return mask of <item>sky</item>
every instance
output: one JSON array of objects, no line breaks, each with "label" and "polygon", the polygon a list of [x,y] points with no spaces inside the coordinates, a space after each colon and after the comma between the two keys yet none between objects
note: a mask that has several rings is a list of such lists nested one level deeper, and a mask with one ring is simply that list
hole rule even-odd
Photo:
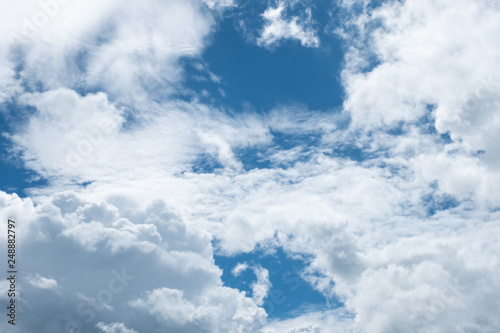
[{"label": "sky", "polygon": [[16,326],[7,322],[9,280],[0,280],[1,331],[25,333],[251,332],[280,333],[500,332],[500,242],[500,43],[500,3],[488,0],[301,0],[25,0],[0,4],[0,247],[5,253],[0,270],[7,276],[7,219],[16,220]]}]

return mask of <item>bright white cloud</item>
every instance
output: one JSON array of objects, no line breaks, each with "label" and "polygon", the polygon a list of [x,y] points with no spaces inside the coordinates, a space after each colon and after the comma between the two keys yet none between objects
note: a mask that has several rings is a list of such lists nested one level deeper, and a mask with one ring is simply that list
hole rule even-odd
[{"label": "bright white cloud", "polygon": [[58,173],[64,175],[68,175],[72,168],[79,166],[85,158],[97,152],[101,145],[106,144],[110,137],[116,136],[123,122],[122,112],[109,103],[104,93],[92,94],[82,97],[72,90],[60,89],[44,93],[26,94],[19,97],[19,104],[24,105],[35,106],[39,112],[30,119],[25,130],[26,135],[15,135],[12,139],[18,145],[25,148],[22,153],[27,165],[45,175]]},{"label": "bright white cloud", "polygon": [[229,288],[221,287],[209,290],[190,301],[186,299],[183,293],[177,290],[165,288],[153,290],[146,295],[145,299],[139,299],[129,302],[132,307],[148,309],[147,311],[161,320],[176,327],[198,327],[208,332],[226,330],[234,332],[255,332],[260,328],[265,321],[265,312],[250,301],[242,293]]},{"label": "bright white cloud", "polygon": [[[133,107],[144,102],[160,90],[165,97],[179,88],[176,84],[183,79],[183,71],[178,64],[179,58],[200,56],[215,23],[214,15],[233,5],[228,1],[208,1],[206,5],[203,1],[189,0],[152,1],[146,6],[139,5],[133,1],[62,1],[56,0],[38,1],[31,0],[19,2],[15,6],[4,4],[0,8],[0,26],[2,51],[0,55],[1,76],[0,87],[4,87],[0,96],[5,101],[22,92],[21,80],[28,84],[42,84],[44,90],[57,89],[62,86],[73,89],[105,90],[113,100]],[[9,59],[8,54],[15,51],[18,55],[16,62],[24,64],[19,80],[14,78],[16,63]],[[83,54],[78,62],[66,61],[67,57],[75,59]],[[215,10],[207,10],[207,4]]]},{"label": "bright white cloud", "polygon": [[[356,22],[369,36],[369,45],[362,44],[366,51],[375,55],[380,62],[374,69],[366,73],[351,69],[344,71],[344,80],[349,94],[345,106],[351,113],[355,124],[372,126],[382,124],[392,124],[399,121],[414,121],[425,114],[428,106],[435,105],[436,128],[444,133],[449,131],[453,138],[472,135],[483,126],[495,126],[494,110],[499,91],[498,76],[494,65],[498,51],[489,41],[499,30],[498,18],[500,14],[497,7],[490,2],[478,1],[409,1],[386,4],[369,13],[365,19]],[[487,129],[482,127],[483,139],[490,142]],[[367,52],[353,53],[349,56],[354,57],[364,56]],[[372,21],[380,23],[373,26]],[[356,59],[349,58],[350,63]],[[473,126],[463,126],[468,123]]]},{"label": "bright white cloud", "polygon": [[312,26],[312,18],[310,8],[306,9],[306,13],[305,18],[299,18],[298,16],[286,17],[286,6],[285,2],[280,2],[277,7],[269,7],[262,15],[266,22],[257,41],[259,45],[269,48],[274,46],[283,40],[290,39],[300,41],[301,45],[307,47],[318,47],[320,42],[315,31]]},{"label": "bright white cloud", "polygon": [[231,271],[232,274],[236,277],[240,276],[241,274],[242,273],[247,270],[249,266],[248,265],[247,263],[238,263]]},{"label": "bright white cloud", "polygon": [[[19,99],[20,104],[35,106],[38,112],[33,115],[22,131],[11,138],[18,146],[21,157],[29,167],[48,177],[77,180],[83,182],[110,176],[116,179],[124,178],[117,174],[134,172],[136,176],[129,174],[127,178],[136,177],[140,172],[170,174],[184,170],[200,155],[207,154],[212,156],[228,169],[241,169],[241,162],[235,159],[233,150],[268,142],[272,139],[263,121],[252,114],[236,120],[217,110],[210,109],[205,106],[179,102],[162,105],[151,105],[158,111],[150,115],[146,114],[129,130],[122,129],[124,122],[123,111],[108,101],[107,96],[103,93],[81,96],[72,90],[61,89],[42,93],[22,95]],[[129,153],[123,154],[121,149],[126,149]]]},{"label": "bright white cloud", "polygon": [[269,292],[271,288],[271,283],[269,279],[269,271],[266,269],[259,266],[254,266],[253,270],[257,278],[257,280],[251,284],[253,300],[257,305],[262,306],[266,297],[267,297]]},{"label": "bright white cloud", "polygon": [[488,205],[494,206],[499,193],[498,182],[498,114],[500,95],[499,73],[496,66],[499,49],[491,41],[500,31],[500,10],[494,3],[481,1],[464,1],[452,2],[444,1],[409,1],[387,4],[365,15],[365,20],[355,21],[365,33],[369,42],[360,48],[355,45],[348,61],[362,63],[366,54],[375,55],[380,63],[372,70],[366,73],[355,67],[346,69],[342,75],[349,95],[344,106],[351,113],[354,128],[378,128],[382,126],[395,126],[402,121],[417,124],[422,117],[432,117],[437,132],[449,135],[453,141],[439,152],[423,153],[415,157],[415,166],[424,181],[438,181],[441,188],[451,194],[461,198],[473,195]]}]

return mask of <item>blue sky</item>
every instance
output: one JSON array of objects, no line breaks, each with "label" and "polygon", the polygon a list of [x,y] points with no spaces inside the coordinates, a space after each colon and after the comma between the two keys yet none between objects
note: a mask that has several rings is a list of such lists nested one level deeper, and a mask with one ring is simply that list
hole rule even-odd
[{"label": "blue sky", "polygon": [[[230,257],[224,256],[215,256],[216,263],[223,271],[222,280],[230,287],[245,291],[249,295],[253,295],[252,283],[257,277],[252,267],[260,266],[269,270],[269,280],[271,285],[268,298],[264,301],[263,306],[270,318],[278,318],[285,319],[303,312],[312,311],[318,309],[336,308],[340,305],[337,299],[330,299],[313,289],[309,283],[303,278],[303,272],[308,262],[307,258],[290,258],[280,247],[271,253],[257,249],[250,253],[246,253]],[[240,275],[235,275],[233,270],[239,263],[248,266]]]},{"label": "blue sky", "polygon": [[[195,0],[101,1],[21,0],[14,5],[0,4],[0,221],[17,220],[19,266],[16,326],[0,321],[1,332],[93,332],[116,333],[159,332],[312,333],[351,332],[496,332],[500,330],[498,295],[500,216],[500,115],[500,71],[496,39],[500,32],[500,8],[494,3],[478,0],[338,0],[265,0]],[[0,282],[0,302],[8,304],[8,282]],[[0,248],[6,248],[6,237],[0,237]]]},{"label": "blue sky", "polygon": [[[299,41],[286,41],[278,48],[269,50],[247,42],[241,32],[237,31],[235,19],[229,17],[220,23],[219,30],[215,33],[213,41],[204,53],[203,58],[209,66],[211,70],[222,78],[221,86],[227,96],[222,100],[223,106],[238,110],[248,104],[259,112],[263,112],[281,104],[302,104],[312,110],[327,110],[337,108],[341,105],[343,92],[339,80],[342,58],[340,42],[335,36],[327,36],[323,41],[324,45],[322,49],[298,47]],[[193,83],[192,88],[197,88]]]}]

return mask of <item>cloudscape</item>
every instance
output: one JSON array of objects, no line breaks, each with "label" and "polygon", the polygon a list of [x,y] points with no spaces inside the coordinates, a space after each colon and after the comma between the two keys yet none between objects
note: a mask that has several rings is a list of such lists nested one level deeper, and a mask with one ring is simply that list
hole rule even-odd
[{"label": "cloudscape", "polygon": [[0,1],[0,270],[1,332],[38,333],[189,333],[397,333],[401,332],[500,333],[500,2],[490,0],[48,0]]}]

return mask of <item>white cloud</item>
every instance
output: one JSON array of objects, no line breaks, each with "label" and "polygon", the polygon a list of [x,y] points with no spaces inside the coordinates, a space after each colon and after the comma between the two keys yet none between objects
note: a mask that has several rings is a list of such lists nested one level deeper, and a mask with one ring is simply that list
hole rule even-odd
[{"label": "white cloud", "polygon": [[318,47],[320,42],[312,26],[312,18],[310,8],[306,9],[306,13],[305,18],[300,18],[297,16],[293,16],[287,20],[286,13],[286,3],[280,2],[277,7],[269,7],[262,15],[266,22],[257,41],[259,45],[269,48],[274,46],[283,40],[290,39],[294,39],[300,41],[301,45],[307,47]]},{"label": "white cloud", "polygon": [[[357,18],[365,37],[353,41],[343,75],[347,96],[344,115],[334,116],[284,105],[265,115],[228,115],[207,105],[168,100],[168,92],[183,78],[177,59],[200,56],[215,21],[208,9],[193,1],[153,1],[149,8],[125,2],[122,11],[110,23],[113,27],[104,40],[96,41],[94,28],[109,18],[117,3],[90,2],[66,9],[69,15],[52,20],[27,44],[19,43],[26,66],[20,74],[28,86],[40,79],[44,92],[21,93],[11,61],[0,62],[6,70],[0,85],[12,86],[0,98],[36,108],[12,138],[24,163],[50,180],[48,187],[32,191],[29,199],[0,191],[0,220],[11,218],[21,221],[18,233],[24,236],[24,269],[32,286],[65,292],[40,298],[26,292],[26,304],[34,310],[25,331],[63,331],[69,319],[84,331],[124,332],[173,330],[181,332],[329,332],[333,326],[341,331],[397,332],[498,331],[498,319],[500,214],[497,209],[500,194],[497,152],[499,96],[497,62],[498,6],[488,1],[392,1]],[[252,284],[253,298],[221,284],[222,273],[213,260],[213,240],[222,254],[249,252],[259,245],[281,246],[289,253],[311,257],[303,277],[330,300],[336,296],[345,304],[341,309],[313,311],[291,319],[267,321],[261,305],[271,289],[268,270],[259,266],[236,265],[233,276],[252,267],[258,279]],[[283,39],[297,39],[305,46],[318,46],[319,40],[311,27],[313,18],[287,18],[284,3],[263,13],[266,21],[259,43],[270,48]],[[284,151],[273,143],[272,131],[294,136],[317,134],[320,142],[312,149],[297,147]],[[251,147],[257,149],[262,159],[273,162],[271,168],[246,171],[236,151]],[[58,48],[48,49],[42,46],[62,26],[89,36],[92,45],[64,36],[57,39]],[[136,87],[159,97],[126,108],[120,94]],[[198,158],[213,158],[223,167],[198,174],[192,170]],[[105,90],[81,96],[69,81],[71,74],[85,79],[73,84]],[[168,91],[160,95],[153,77],[150,84],[140,81],[146,73],[157,73]],[[59,60],[89,50],[83,68]],[[111,125],[109,131],[90,138],[102,118]],[[67,165],[70,150],[81,150],[77,165]],[[361,162],[349,159],[351,147],[367,155]],[[19,19],[37,9],[35,2],[19,9]],[[366,70],[367,55],[375,55],[379,64]],[[419,119],[425,115],[438,132],[429,131]],[[130,280],[116,278],[123,266]],[[346,118],[353,119],[349,130],[341,130]],[[82,10],[92,22],[74,18]],[[391,134],[387,128],[401,126],[401,134]],[[456,201],[448,206],[439,200],[449,197]],[[126,115],[135,117],[137,121],[125,122]],[[452,142],[439,136],[448,132]]]},{"label": "white cloud", "polygon": [[[266,322],[265,312],[241,292],[230,288],[222,287],[221,270],[214,264],[210,234],[186,223],[168,209],[164,203],[157,200],[144,209],[129,203],[134,201],[132,196],[127,200],[107,199],[115,203],[92,202],[75,193],[60,193],[51,197],[39,197],[39,202],[35,204],[30,200],[1,192],[0,216],[16,219],[20,225],[16,232],[20,234],[41,235],[23,243],[23,271],[32,287],[46,289],[56,289],[60,292],[39,298],[34,291],[25,292],[23,300],[31,307],[39,309],[27,323],[27,330],[36,327],[42,327],[41,331],[61,330],[67,325],[86,331],[98,325],[101,330],[113,332],[127,329],[119,324],[102,324],[111,316],[120,323],[138,330],[156,329],[185,324],[211,331],[220,326],[236,332],[254,332]],[[137,314],[137,307],[148,308],[143,314]],[[53,263],[54,251],[58,251],[57,263]],[[190,327],[180,327],[179,332],[189,331]],[[158,317],[158,321],[150,319],[149,313]],[[0,246],[6,246],[5,239],[0,241]],[[136,298],[142,294],[148,295],[143,299]],[[101,207],[97,211],[88,207]],[[109,222],[110,216],[117,219]],[[88,259],[92,264],[84,264]]]},{"label": "white cloud", "polygon": [[365,15],[365,19],[356,22],[368,37],[366,42],[361,48],[355,42],[353,47],[360,51],[351,53],[361,63],[367,54],[375,56],[379,62],[376,67],[366,73],[356,67],[344,69],[343,76],[348,95],[345,105],[352,118],[352,127],[361,130],[396,126],[401,121],[417,125],[423,116],[430,118],[439,134],[448,134],[453,142],[441,148],[441,152],[415,154],[414,166],[424,182],[437,181],[444,191],[460,198],[474,196],[488,206],[495,206],[499,191],[497,183],[499,169],[498,150],[498,113],[500,97],[500,73],[496,69],[498,49],[495,44],[490,42],[500,31],[500,10],[494,3],[482,1],[463,1],[453,2],[443,1],[406,1],[387,4]]},{"label": "white cloud", "polygon": [[257,305],[262,306],[266,297],[267,297],[269,292],[271,288],[271,283],[269,279],[269,271],[266,269],[259,266],[254,266],[253,270],[258,280],[251,284],[253,300]]},{"label": "white cloud", "polygon": [[134,307],[145,308],[152,314],[157,315],[162,319],[176,326],[181,326],[194,320],[195,312],[195,306],[190,302],[184,299],[184,295],[181,291],[167,288],[154,290],[146,296],[146,300],[139,299],[131,302],[130,305]]},{"label": "white cloud", "polygon": [[40,274],[35,274],[34,276],[28,277],[26,279],[28,283],[37,288],[51,290],[58,288],[58,284],[56,280],[50,278],[46,278],[39,275]]},{"label": "white cloud", "polygon": [[97,329],[98,328],[104,333],[138,333],[138,332],[132,329],[128,329],[123,323],[118,323],[106,324],[102,322],[101,322],[96,325]]},{"label": "white cloud", "polygon": [[122,112],[109,103],[104,93],[91,94],[82,97],[72,90],[63,89],[43,93],[25,94],[19,97],[19,104],[24,105],[35,106],[38,112],[30,118],[25,130],[26,135],[18,134],[11,138],[16,144],[24,148],[22,157],[30,168],[37,170],[44,175],[48,175],[57,173],[67,175],[71,168],[78,166],[87,157],[92,154],[96,154],[101,146],[118,133],[119,129],[124,121]]},{"label": "white cloud", "polygon": [[62,232],[62,235],[72,238],[87,249],[94,251],[97,249],[97,245],[101,242],[106,242],[106,247],[110,247],[112,252],[128,249],[133,246],[137,246],[142,251],[148,253],[156,249],[153,244],[161,240],[161,236],[158,234],[154,225],[140,225],[134,224],[125,219],[120,219],[113,223],[113,228],[105,228],[101,223],[92,221],[93,222],[78,225],[70,229],[67,229]]},{"label": "white cloud", "polygon": [[[39,1],[30,0],[0,7],[0,21],[5,24],[0,25],[2,52],[0,59],[1,73],[0,86],[5,86],[0,97],[5,100],[21,93],[23,89],[19,81],[29,85],[41,84],[45,90],[55,90],[62,86],[71,89],[105,90],[112,100],[135,107],[143,103],[160,90],[164,97],[181,88],[177,85],[184,77],[183,71],[178,62],[181,57],[195,57],[200,55],[216,21],[214,16],[219,15],[226,8],[232,8],[232,1],[209,1],[185,0],[153,1],[147,6],[139,6],[133,1],[99,1],[93,0],[84,2],[55,0]],[[14,79],[15,67],[22,63],[24,67],[19,79]],[[7,60],[14,51],[17,55],[14,60]],[[213,9],[208,11],[207,5]]]},{"label": "white cloud", "polygon": [[[372,325],[376,333],[396,328],[405,330],[454,327],[450,318],[462,317],[457,329],[474,325],[480,316],[488,318],[490,327],[495,327],[495,306],[488,297],[497,293],[496,282],[489,278],[482,281],[480,287],[470,276],[494,277],[499,267],[494,255],[498,250],[494,241],[485,249],[485,236],[498,237],[498,214],[484,214],[477,209],[469,213],[467,203],[429,218],[424,212],[426,204],[421,198],[428,193],[435,195],[454,188],[432,189],[432,180],[420,181],[421,177],[432,178],[417,168],[415,160],[402,158],[412,149],[422,149],[434,141],[417,131],[409,133],[389,146],[392,157],[381,156],[361,163],[323,154],[320,149],[301,162],[295,161],[286,169],[268,169],[210,174],[187,173],[181,177],[164,174],[159,177],[122,181],[123,187],[118,189],[115,182],[96,181],[86,189],[79,189],[77,195],[69,193],[55,195],[41,207],[29,209],[50,214],[55,230],[44,228],[45,237],[68,239],[85,251],[92,250],[114,256],[132,253],[136,256],[145,256],[178,277],[146,289],[134,289],[135,294],[128,294],[126,301],[158,319],[158,325],[171,325],[188,330],[203,327],[241,327],[242,332],[259,330],[266,315],[256,306],[265,299],[270,287],[267,270],[257,270],[258,279],[254,284],[254,299],[246,298],[237,291],[220,287],[220,274],[211,261],[212,251],[210,239],[215,236],[221,251],[228,253],[250,251],[259,243],[275,242],[291,252],[311,255],[313,259],[304,277],[328,297],[340,297],[345,303],[347,312],[316,313],[297,321],[271,322],[266,329],[277,332],[295,329],[324,331],[333,323],[362,330]],[[164,205],[150,203],[160,195],[181,217],[177,217]],[[22,200],[6,195],[4,200],[7,210],[10,202],[20,205]],[[419,309],[414,318],[403,324],[398,318],[412,315],[411,309]],[[284,125],[290,136],[302,129]],[[460,305],[465,303],[478,309],[467,313]],[[232,132],[238,122],[229,122],[228,133]],[[91,301],[97,291],[83,293]],[[380,298],[387,300],[383,306],[373,303]],[[392,170],[388,167],[379,168],[380,163],[388,163]],[[191,275],[191,282],[179,282]],[[481,221],[488,221],[490,227],[482,226]],[[218,304],[229,304],[229,308],[220,308]],[[172,304],[182,305],[171,311]],[[433,157],[434,149],[425,152]],[[379,292],[371,291],[380,284]],[[362,318],[351,322],[351,317]]]},{"label": "white cloud", "polygon": [[[48,92],[22,95],[19,99],[20,103],[36,107],[38,112],[33,114],[23,129],[12,137],[26,165],[46,177],[76,180],[81,182],[108,177],[123,179],[123,173],[133,172],[136,176],[129,174],[126,178],[135,177],[142,171],[148,173],[171,174],[185,170],[199,155],[206,154],[213,155],[226,169],[241,169],[241,162],[235,159],[233,149],[269,142],[271,138],[263,120],[251,115],[236,119],[202,105],[178,102],[154,106],[158,111],[151,115],[145,114],[131,129],[123,130],[124,120],[123,111],[108,101],[105,93],[89,94],[83,97],[71,90],[61,89]],[[128,150],[128,154],[121,154],[122,149]]]},{"label": "white cloud", "polygon": [[238,263],[231,271],[232,274],[236,277],[240,276],[242,272],[246,271],[248,268],[249,267],[247,263]]},{"label": "white cloud", "polygon": [[352,115],[354,123],[360,126],[377,126],[381,124],[392,124],[399,121],[415,121],[426,113],[428,105],[435,105],[436,128],[443,133],[450,131],[451,137],[472,140],[469,136],[482,132],[482,140],[493,142],[487,135],[488,130],[485,126],[495,126],[495,111],[499,92],[497,81],[499,74],[495,69],[496,46],[489,42],[500,30],[498,18],[500,13],[494,3],[481,1],[443,1],[409,1],[388,3],[369,13],[365,19],[357,22],[369,37],[362,53],[356,53],[362,57],[368,53],[375,56],[380,63],[371,71],[364,73],[356,69],[345,70],[343,75],[348,94],[345,106]]},{"label": "white cloud", "polygon": [[177,63],[179,58],[199,55],[205,45],[205,39],[211,31],[214,20],[210,15],[205,14],[197,1],[155,1],[149,6],[140,6],[133,2],[123,4],[122,14],[116,21],[115,33],[108,42],[100,46],[89,60],[87,70],[87,80],[88,84],[105,83],[108,92],[119,94],[125,92],[131,92],[148,94],[158,89],[168,92],[169,86],[179,81],[182,77],[182,71]]},{"label": "white cloud", "polygon": [[166,322],[174,327],[198,327],[208,332],[218,331],[245,332],[254,332],[260,328],[265,321],[265,312],[245,298],[243,293],[238,292],[233,289],[222,287],[218,287],[207,291],[203,294],[193,299],[192,301],[185,299],[184,294],[180,291],[166,288],[158,289],[149,292],[144,299],[138,299],[130,302],[130,305],[137,308],[143,308],[153,315]]},{"label": "white cloud", "polygon": [[15,63],[9,59],[8,49],[4,45],[6,41],[0,41],[1,50],[0,53],[0,68],[2,69],[0,72],[0,104],[11,100],[13,96],[14,96],[22,91],[22,86],[19,81],[19,80],[15,78],[16,73],[15,70]]},{"label": "white cloud", "polygon": [[329,332],[333,329],[340,332],[350,332],[352,323],[352,319],[347,313],[337,310],[326,311],[325,312],[319,311],[302,315],[297,317],[279,321],[279,320],[272,322],[258,333],[279,333],[283,332],[288,333],[318,333]]},{"label": "white cloud", "polygon": [[204,3],[208,6],[213,9],[214,8],[219,9],[223,9],[227,7],[233,7],[237,5],[234,2],[234,0],[203,0]]}]

